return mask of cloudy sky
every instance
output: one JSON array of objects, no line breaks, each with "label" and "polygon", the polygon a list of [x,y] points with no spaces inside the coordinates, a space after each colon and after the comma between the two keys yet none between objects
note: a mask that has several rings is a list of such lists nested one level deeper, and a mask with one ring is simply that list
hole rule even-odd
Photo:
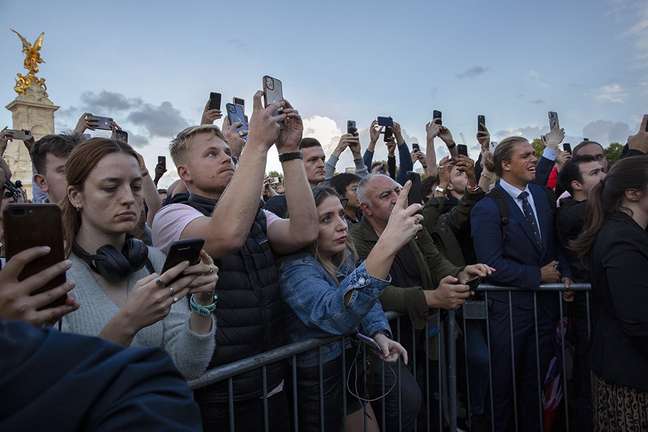
[{"label": "cloudy sky", "polygon": [[[130,133],[131,140],[153,166],[158,154],[167,154],[169,138],[187,125],[197,123],[210,90],[223,92],[224,102],[242,96],[249,104],[265,73],[282,79],[284,94],[305,117],[307,135],[317,137],[328,148],[346,127],[346,120],[353,119],[365,129],[376,115],[392,115],[404,128],[410,141],[424,141],[424,125],[435,109],[443,110],[444,122],[459,140],[473,147],[477,114],[484,114],[495,140],[514,133],[534,138],[547,128],[547,110],[557,111],[571,143],[585,136],[603,142],[624,141],[648,109],[648,4],[645,0],[439,1],[248,1],[244,3],[204,1],[88,1],[0,0],[0,100],[5,105],[15,97],[13,90],[15,74],[23,71],[19,40],[9,29],[14,28],[33,41],[42,30],[46,33],[41,74],[47,81],[50,98],[61,107],[56,116],[57,130],[71,129],[82,111],[112,116]],[[0,127],[10,124],[10,112],[1,110]],[[270,156],[268,170],[280,166],[274,156]],[[381,143],[378,158],[385,153]]]}]

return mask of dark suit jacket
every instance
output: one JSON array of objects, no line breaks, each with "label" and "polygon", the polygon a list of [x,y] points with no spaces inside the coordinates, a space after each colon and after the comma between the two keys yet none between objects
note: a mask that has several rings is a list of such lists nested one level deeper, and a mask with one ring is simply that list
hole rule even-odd
[{"label": "dark suit jacket", "polygon": [[[503,238],[499,208],[495,199],[488,194],[476,204],[471,213],[471,232],[478,262],[486,264],[497,269],[487,281],[497,285],[518,287],[533,290],[541,284],[541,267],[556,259],[564,263],[564,259],[559,252],[559,245],[557,241],[554,226],[554,212],[543,187],[530,183],[529,189],[533,197],[540,228],[543,243],[542,247],[536,244],[533,232],[520,209],[513,200],[498,183],[497,186],[505,196],[508,207],[508,224],[504,225],[505,238]],[[516,305],[532,308],[533,302],[531,293],[515,293]],[[508,293],[497,293],[488,297],[508,301]],[[564,276],[569,276],[568,266],[563,264],[560,268]]]},{"label": "dark suit jacket", "polygon": [[592,253],[592,308],[593,312],[592,353],[592,369],[599,376],[608,382],[634,388],[648,393],[648,234],[627,215],[618,213],[608,218],[595,241]]}]

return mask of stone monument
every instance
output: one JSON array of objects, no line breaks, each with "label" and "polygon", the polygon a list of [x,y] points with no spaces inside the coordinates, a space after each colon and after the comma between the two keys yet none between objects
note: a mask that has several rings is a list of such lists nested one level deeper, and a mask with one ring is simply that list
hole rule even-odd
[{"label": "stone monument", "polygon": [[[12,129],[23,129],[30,130],[36,141],[45,135],[54,133],[54,112],[59,108],[48,97],[46,90],[45,79],[36,76],[39,70],[39,64],[43,62],[40,53],[44,38],[44,33],[41,33],[34,43],[30,44],[27,40],[13,29],[21,40],[25,56],[24,67],[28,71],[28,75],[18,73],[14,89],[18,96],[5,107],[12,112]],[[31,199],[33,173],[31,160],[28,150],[22,141],[12,140],[8,145],[4,156],[13,174],[12,181],[20,180]]]}]

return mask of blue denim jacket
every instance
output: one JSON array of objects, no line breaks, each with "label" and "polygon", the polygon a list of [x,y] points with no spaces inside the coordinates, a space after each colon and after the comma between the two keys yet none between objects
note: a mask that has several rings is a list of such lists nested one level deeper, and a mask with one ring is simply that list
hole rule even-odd
[{"label": "blue denim jacket", "polygon": [[[380,331],[390,332],[390,328],[379,300],[380,295],[389,282],[372,277],[368,274],[364,262],[356,268],[351,258],[341,265],[338,275],[339,284],[328,274],[315,257],[310,254],[301,253],[285,258],[281,264],[280,287],[283,299],[291,308],[298,319],[288,319],[287,328],[291,342],[303,341],[312,338],[354,334],[360,325],[363,333],[372,335]],[[320,350],[323,364],[342,355],[342,341],[324,345]],[[308,367],[317,365],[319,352],[315,351],[299,356],[298,363],[299,367]],[[345,305],[345,295],[352,290],[349,303]]]}]

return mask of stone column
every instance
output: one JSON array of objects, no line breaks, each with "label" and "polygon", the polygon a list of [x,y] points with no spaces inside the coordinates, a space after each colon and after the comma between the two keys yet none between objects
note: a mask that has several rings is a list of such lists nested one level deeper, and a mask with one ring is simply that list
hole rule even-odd
[{"label": "stone column", "polygon": [[[43,88],[33,84],[23,94],[19,95],[5,107],[12,112],[13,129],[29,129],[36,140],[45,135],[54,133],[54,112],[60,108],[52,102]],[[14,140],[9,143],[5,152],[5,159],[13,173],[12,182],[20,179],[30,199],[32,195],[32,180],[33,176],[31,159],[28,151],[22,141]]]}]

